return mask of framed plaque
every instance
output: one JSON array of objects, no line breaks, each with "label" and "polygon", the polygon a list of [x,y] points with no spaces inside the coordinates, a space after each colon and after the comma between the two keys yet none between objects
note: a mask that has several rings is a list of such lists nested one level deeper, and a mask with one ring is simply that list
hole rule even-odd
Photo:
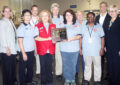
[{"label": "framed plaque", "polygon": [[64,40],[67,40],[67,32],[66,28],[58,28],[54,29],[51,29],[51,33],[52,41],[55,42],[60,42]]}]

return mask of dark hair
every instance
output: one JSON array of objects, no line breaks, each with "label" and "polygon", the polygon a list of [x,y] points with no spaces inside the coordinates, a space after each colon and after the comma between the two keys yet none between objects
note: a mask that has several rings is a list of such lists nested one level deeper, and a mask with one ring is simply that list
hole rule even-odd
[{"label": "dark hair", "polygon": [[27,9],[24,9],[22,12],[22,16],[23,18],[24,14],[28,12],[29,13],[31,14],[29,15],[32,15],[31,11]]},{"label": "dark hair", "polygon": [[72,13],[73,18],[72,21],[74,25],[76,22],[76,16],[73,10],[69,9],[65,11],[63,15],[64,21],[63,20],[64,24],[67,24],[66,15],[66,14],[68,11],[71,15]]},{"label": "dark hair", "polygon": [[[91,14],[95,17],[96,17],[95,13],[93,12],[89,12],[87,13],[87,17],[88,19],[88,15]],[[94,24],[96,25],[97,23],[95,20]],[[85,23],[88,24],[88,23],[89,22]]]},{"label": "dark hair", "polygon": [[32,5],[31,10],[35,7],[39,8],[38,7],[37,5],[36,5]]},{"label": "dark hair", "polygon": [[95,18],[95,13],[93,12],[88,12],[87,14],[87,18],[89,14],[92,14]]}]

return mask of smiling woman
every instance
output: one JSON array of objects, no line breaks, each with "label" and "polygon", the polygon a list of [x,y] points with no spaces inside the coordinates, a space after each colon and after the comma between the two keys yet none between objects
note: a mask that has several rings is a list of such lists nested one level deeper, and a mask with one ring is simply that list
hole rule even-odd
[{"label": "smiling woman", "polygon": [[120,54],[119,56],[120,50],[120,19],[118,15],[118,7],[115,5],[111,5],[109,8],[109,13],[111,17],[110,23],[109,24],[109,28],[105,30],[106,32],[106,43],[107,55],[108,71],[110,79],[110,85],[120,85],[120,80],[119,82],[120,76],[120,68],[118,68],[120,64]]},{"label": "smiling woman", "polygon": [[17,55],[16,50],[16,29],[11,19],[11,10],[8,6],[4,6],[2,12],[2,19],[0,21],[0,51],[2,59],[2,71],[3,81],[3,85],[14,85],[14,84],[16,81],[16,53]]},{"label": "smiling woman", "polygon": [[49,85],[53,85],[53,77],[52,70],[53,56],[55,53],[55,45],[52,41],[51,36],[51,29],[56,28],[56,25],[54,24],[52,24],[52,20],[50,12],[46,10],[44,10],[40,12],[39,17],[39,22],[36,26],[36,27],[39,31],[39,35],[36,39],[37,54],[38,54],[40,58],[41,72],[41,85],[47,85],[45,84]]},{"label": "smiling woman", "polygon": [[82,51],[85,63],[84,79],[86,80],[83,81],[83,85],[89,85],[91,79],[92,71],[91,69],[93,68],[91,66],[93,62],[94,68],[94,85],[101,85],[101,81],[100,83],[101,79],[101,57],[104,53],[104,33],[103,29],[100,24],[96,23],[95,22],[95,13],[91,12],[90,11],[87,15],[87,22],[83,29],[82,30]]},{"label": "smiling woman", "polygon": [[118,14],[118,7],[116,5],[112,5],[110,6],[108,11],[111,17],[112,17],[112,18],[113,23],[116,18],[117,18]]},{"label": "smiling woman", "polygon": [[63,66],[63,73],[65,80],[65,81],[64,85],[69,85],[71,82],[71,85],[76,85],[75,79],[76,69],[77,62],[79,53],[79,40],[81,36],[80,37],[81,32],[80,34],[81,31],[79,26],[77,22],[76,24],[76,16],[73,10],[69,9],[65,11],[63,15],[64,19],[64,27],[66,28],[67,32],[67,34],[68,40],[61,42],[60,43],[60,49],[62,58]]},{"label": "smiling woman", "polygon": [[35,39],[38,35],[38,31],[37,29],[33,29],[35,28],[30,24],[31,16],[31,11],[27,9],[26,9],[22,11],[23,23],[18,27],[17,32],[18,41],[19,47],[18,45],[19,57],[20,55],[19,59],[20,63],[19,64],[19,73],[20,85],[32,84],[33,75],[33,71],[34,57],[34,52],[36,47],[35,46]]}]

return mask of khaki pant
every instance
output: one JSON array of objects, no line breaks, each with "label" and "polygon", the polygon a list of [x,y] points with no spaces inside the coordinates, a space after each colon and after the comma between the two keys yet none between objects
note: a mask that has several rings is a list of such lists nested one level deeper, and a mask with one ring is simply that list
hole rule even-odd
[{"label": "khaki pant", "polygon": [[93,62],[94,70],[94,81],[100,81],[101,79],[101,56],[84,56],[85,66],[84,76],[85,80],[86,80],[90,81],[92,73],[92,64]]},{"label": "khaki pant", "polygon": [[36,60],[36,74],[40,74],[40,60],[39,55],[37,55],[35,56]]},{"label": "khaki pant", "polygon": [[55,63],[56,63],[55,67],[55,71],[56,75],[61,75],[62,73],[62,59],[60,51],[60,43],[56,43],[55,58]]}]

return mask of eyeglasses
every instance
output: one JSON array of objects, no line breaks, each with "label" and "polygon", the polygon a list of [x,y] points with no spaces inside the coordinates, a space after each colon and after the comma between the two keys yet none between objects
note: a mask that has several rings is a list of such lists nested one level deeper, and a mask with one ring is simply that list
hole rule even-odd
[{"label": "eyeglasses", "polygon": [[94,16],[89,16],[86,18],[94,18]]}]

